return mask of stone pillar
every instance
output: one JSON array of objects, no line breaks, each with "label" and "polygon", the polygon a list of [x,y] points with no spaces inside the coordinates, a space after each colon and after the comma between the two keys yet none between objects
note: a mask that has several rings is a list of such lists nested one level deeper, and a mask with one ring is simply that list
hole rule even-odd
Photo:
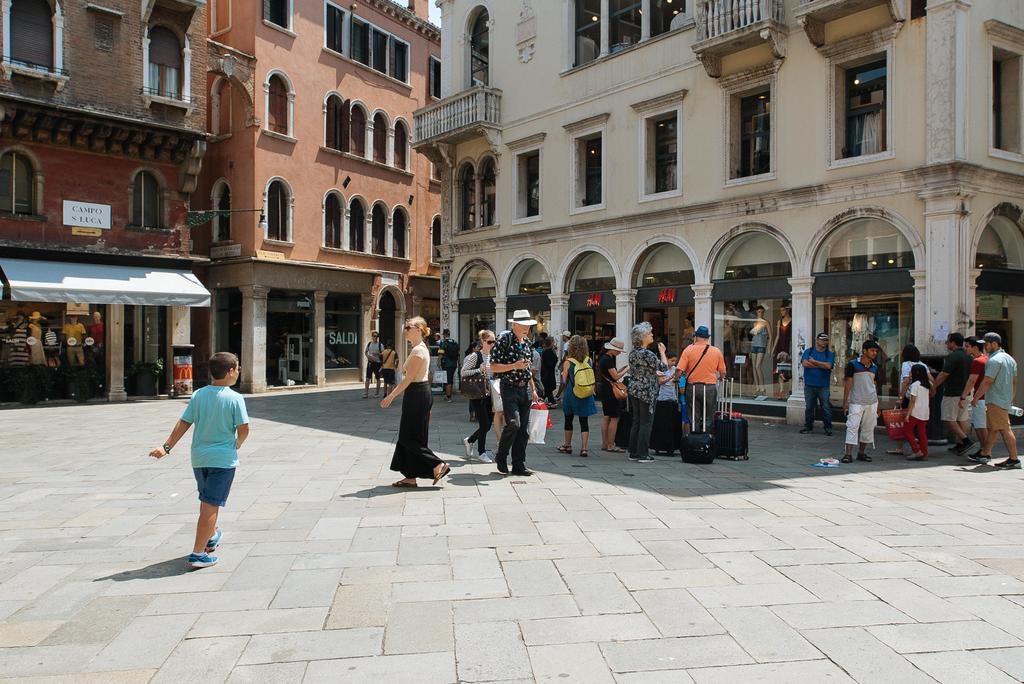
[{"label": "stone pillar", "polygon": [[124,304],[111,304],[106,306],[106,319],[105,323],[106,337],[106,384],[108,391],[108,401],[126,401],[124,355]]},{"label": "stone pillar", "polygon": [[651,9],[653,3],[645,3],[648,5],[647,10],[642,12],[641,21],[641,41],[648,40],[651,36],[651,17],[652,13]]},{"label": "stone pillar", "polygon": [[565,294],[559,294],[555,295],[549,295],[550,309],[550,325],[551,329],[549,334],[557,340],[559,340],[562,331],[569,329],[569,295]]},{"label": "stone pillar", "polygon": [[978,286],[977,281],[981,273],[981,269],[968,269],[966,312],[968,320],[964,330],[965,335],[977,335],[977,292]]},{"label": "stone pillar", "polygon": [[926,19],[926,91],[925,95],[926,113],[926,147],[928,164],[966,160],[968,135],[967,122],[968,38],[971,28],[968,23],[971,0],[929,0]]},{"label": "stone pillar", "polygon": [[[502,330],[509,329],[509,325],[506,320],[511,316],[507,308],[507,298],[501,297],[494,298],[495,310],[495,332]],[[478,331],[469,331],[470,337],[477,332]]]},{"label": "stone pillar", "polygon": [[625,341],[627,349],[629,348],[629,336],[633,325],[637,322],[635,314],[636,293],[636,289],[617,289],[613,291],[615,298],[616,320],[616,331],[615,336]]},{"label": "stone pillar", "polygon": [[800,358],[804,350],[814,344],[815,332],[813,328],[814,314],[813,287],[815,280],[812,276],[801,278],[790,278],[792,314],[792,347],[790,353],[793,367],[791,393],[787,401],[787,423],[794,425],[802,425],[804,420],[805,402],[803,369],[800,363]]},{"label": "stone pillar", "polygon": [[[360,382],[366,377],[367,367],[367,360],[364,352],[367,344],[371,341],[371,333],[374,327],[374,319],[373,298],[371,294],[361,294],[361,328],[359,354]],[[404,352],[405,345],[403,333],[400,340],[396,340],[396,347],[399,347],[400,354]]]},{"label": "stone pillar", "polygon": [[713,332],[712,298],[713,288],[713,284],[695,284],[691,286],[694,293],[695,304],[694,319],[694,324],[695,328],[703,325]]},{"label": "stone pillar", "polygon": [[927,305],[927,291],[928,285],[927,272],[923,270],[916,270],[911,272],[914,282],[914,343],[921,351],[926,353],[930,352],[928,344],[930,339],[929,320]]},{"label": "stone pillar", "polygon": [[610,0],[601,0],[601,17],[600,26],[601,30],[600,37],[600,56],[604,56],[610,53]]},{"label": "stone pillar", "polygon": [[969,202],[971,194],[958,187],[923,192],[918,194],[925,203],[925,240],[926,250],[924,268],[927,275],[926,301],[927,327],[923,338],[932,353],[943,353],[946,339],[933,339],[938,328],[966,333],[969,326],[969,272],[971,268],[970,221]]},{"label": "stone pillar", "polygon": [[267,333],[266,329],[267,319],[267,296],[270,290],[260,285],[239,286],[242,297],[242,334],[241,365],[242,377],[240,387],[241,391],[247,393],[258,393],[265,392],[267,388],[266,373]]},{"label": "stone pillar", "polygon": [[313,295],[314,305],[313,316],[311,353],[313,366],[313,384],[319,387],[326,386],[326,339],[325,320],[326,310],[325,301],[328,295],[327,291],[315,291]]}]

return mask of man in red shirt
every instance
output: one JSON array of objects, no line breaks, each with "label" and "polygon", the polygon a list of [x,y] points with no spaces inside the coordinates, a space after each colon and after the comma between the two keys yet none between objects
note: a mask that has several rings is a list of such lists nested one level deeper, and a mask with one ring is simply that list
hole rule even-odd
[{"label": "man in red shirt", "polygon": [[706,420],[708,411],[713,416],[717,400],[717,380],[726,375],[726,367],[723,354],[718,348],[710,345],[710,332],[706,326],[700,326],[695,331],[693,344],[683,349],[676,369],[686,375],[686,399],[693,433],[707,432]]},{"label": "man in red shirt", "polygon": [[[961,397],[962,401],[970,402],[971,396],[976,393],[985,376],[985,370],[988,358],[984,353],[983,342],[972,336],[965,339],[963,348],[972,359],[969,368],[969,375]],[[984,399],[980,399],[971,410],[971,422],[977,436],[977,442],[983,445],[987,444],[987,438],[986,403]]]}]

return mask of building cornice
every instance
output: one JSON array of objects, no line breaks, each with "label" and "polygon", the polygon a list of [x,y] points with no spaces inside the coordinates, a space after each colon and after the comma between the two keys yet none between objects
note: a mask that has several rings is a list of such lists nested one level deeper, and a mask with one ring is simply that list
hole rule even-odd
[{"label": "building cornice", "polygon": [[419,17],[413,12],[391,0],[362,0],[365,4],[378,10],[388,15],[409,27],[415,29],[429,39],[440,44],[441,36],[440,29],[433,24]]},{"label": "building cornice", "polygon": [[1024,29],[1019,28],[995,19],[991,19],[984,22],[984,27],[989,36],[998,38],[1024,48]]},{"label": "building cornice", "polygon": [[677,104],[683,100],[688,93],[688,89],[681,89],[676,91],[635,103],[631,105],[632,109],[641,113],[660,108],[667,105]]},{"label": "building cornice", "polygon": [[603,125],[610,119],[610,113],[605,112],[563,125],[564,130],[571,134],[587,129]]}]

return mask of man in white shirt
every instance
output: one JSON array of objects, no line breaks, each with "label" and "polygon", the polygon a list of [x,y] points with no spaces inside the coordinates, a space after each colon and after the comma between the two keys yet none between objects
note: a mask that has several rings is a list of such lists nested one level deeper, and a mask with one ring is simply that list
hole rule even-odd
[{"label": "man in white shirt", "polygon": [[366,373],[364,381],[364,391],[363,398],[367,398],[370,381],[371,377],[376,377],[376,382],[375,397],[379,396],[382,380],[382,358],[384,347],[379,341],[378,334],[375,330],[372,334],[372,340],[368,342],[364,350],[364,355],[367,361]]}]

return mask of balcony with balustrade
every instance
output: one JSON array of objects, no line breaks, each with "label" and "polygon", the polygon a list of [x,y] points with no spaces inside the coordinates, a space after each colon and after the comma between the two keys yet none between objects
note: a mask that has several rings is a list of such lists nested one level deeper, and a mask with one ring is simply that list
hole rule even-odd
[{"label": "balcony with balustrade", "polygon": [[482,86],[475,86],[438,101],[414,112],[414,131],[413,148],[424,151],[439,144],[451,144],[475,137],[483,136],[490,137],[500,130],[501,114],[501,90]]},{"label": "balcony with balustrade", "polygon": [[794,10],[794,16],[803,28],[810,42],[820,49],[825,43],[825,24],[877,7],[885,7],[888,11],[888,15],[893,24],[902,23],[905,19],[901,0],[801,0]]},{"label": "balcony with balustrade", "polygon": [[696,19],[697,38],[692,48],[710,76],[716,78],[721,77],[721,60],[725,57],[759,45],[768,44],[774,57],[780,59],[785,58],[784,42],[787,32],[784,17],[784,0],[696,0]]}]

